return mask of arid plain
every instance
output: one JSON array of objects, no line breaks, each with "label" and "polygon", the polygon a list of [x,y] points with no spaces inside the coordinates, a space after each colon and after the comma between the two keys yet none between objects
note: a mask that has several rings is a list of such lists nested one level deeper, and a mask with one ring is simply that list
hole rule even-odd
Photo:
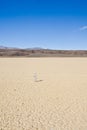
[{"label": "arid plain", "polygon": [[[0,58],[0,130],[87,130],[87,58]],[[35,72],[37,77],[37,82],[34,81],[34,76]]]}]

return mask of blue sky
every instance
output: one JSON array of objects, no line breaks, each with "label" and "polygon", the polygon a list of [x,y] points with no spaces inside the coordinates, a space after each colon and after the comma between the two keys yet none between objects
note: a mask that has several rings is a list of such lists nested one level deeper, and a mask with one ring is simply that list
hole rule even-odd
[{"label": "blue sky", "polygon": [[27,48],[34,47],[40,47],[54,49],[87,49],[87,1],[83,0],[34,0],[0,0],[0,45],[15,47]]}]

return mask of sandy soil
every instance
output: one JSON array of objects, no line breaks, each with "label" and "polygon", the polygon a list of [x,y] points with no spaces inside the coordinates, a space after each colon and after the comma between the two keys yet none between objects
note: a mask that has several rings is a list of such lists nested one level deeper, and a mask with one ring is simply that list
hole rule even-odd
[{"label": "sandy soil", "polygon": [[[87,58],[0,58],[0,130],[87,130]],[[34,81],[34,73],[36,73],[37,77],[37,82]]]}]

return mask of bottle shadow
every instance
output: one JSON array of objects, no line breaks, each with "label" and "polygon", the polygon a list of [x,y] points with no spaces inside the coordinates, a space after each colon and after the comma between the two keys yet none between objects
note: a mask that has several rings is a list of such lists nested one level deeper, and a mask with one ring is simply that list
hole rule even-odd
[{"label": "bottle shadow", "polygon": [[44,80],[37,80],[34,82],[42,82]]}]

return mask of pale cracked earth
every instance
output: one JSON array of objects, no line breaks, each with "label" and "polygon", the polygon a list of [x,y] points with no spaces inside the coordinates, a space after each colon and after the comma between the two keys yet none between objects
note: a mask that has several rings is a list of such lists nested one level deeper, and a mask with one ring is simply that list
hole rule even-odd
[{"label": "pale cracked earth", "polygon": [[[0,130],[87,130],[87,58],[0,58]],[[37,82],[34,81],[34,73],[38,74],[37,75]]]}]

